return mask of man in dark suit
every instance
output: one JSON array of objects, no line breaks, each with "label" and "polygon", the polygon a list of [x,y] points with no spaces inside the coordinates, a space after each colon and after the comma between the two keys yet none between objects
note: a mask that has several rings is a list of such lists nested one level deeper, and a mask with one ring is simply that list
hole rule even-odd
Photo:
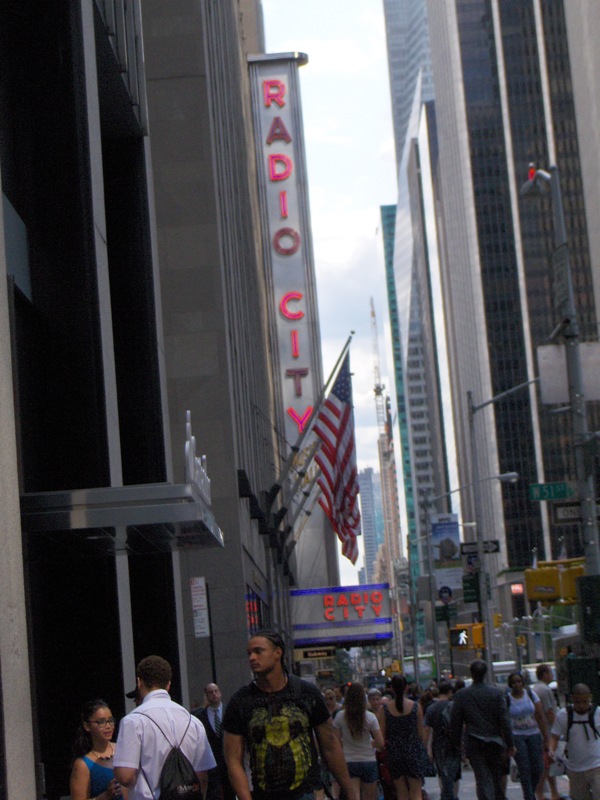
[{"label": "man in dark suit", "polygon": [[464,728],[465,734],[465,751],[475,775],[478,800],[505,800],[502,777],[506,770],[507,760],[515,751],[505,694],[499,689],[484,683],[488,667],[484,661],[476,660],[470,664],[470,670],[473,681],[472,685],[457,692],[454,698],[450,724],[450,738],[453,745],[460,748]]},{"label": "man in dark suit", "polygon": [[206,800],[235,800],[235,795],[229,781],[228,774],[223,752],[223,742],[221,726],[224,711],[220,689],[215,683],[210,683],[203,689],[207,705],[203,708],[194,710],[191,713],[198,717],[204,726],[217,766],[208,772],[208,788]]}]

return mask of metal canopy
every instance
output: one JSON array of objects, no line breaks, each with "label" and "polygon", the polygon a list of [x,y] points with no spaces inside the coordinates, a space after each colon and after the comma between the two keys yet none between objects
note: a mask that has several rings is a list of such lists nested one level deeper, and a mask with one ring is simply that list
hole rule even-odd
[{"label": "metal canopy", "polygon": [[173,485],[164,483],[117,487],[105,487],[81,490],[33,493],[21,495],[21,519],[24,532],[62,532],[80,530],[149,526],[162,528],[163,536],[165,528],[174,547],[187,546],[215,547],[224,545],[223,535],[217,524],[211,509],[194,484],[190,483]]},{"label": "metal canopy", "polygon": [[[206,467],[206,456],[196,457],[196,441],[191,429],[191,414],[187,410],[184,471],[185,483],[179,484],[159,483],[31,493],[23,494],[20,499],[22,529],[27,533],[66,534],[82,530],[84,539],[111,539],[113,548],[124,548],[135,552],[138,546],[152,550],[176,549],[180,547],[224,547],[223,535],[212,512],[210,482]],[[123,541],[121,532],[127,530],[127,541]]]}]

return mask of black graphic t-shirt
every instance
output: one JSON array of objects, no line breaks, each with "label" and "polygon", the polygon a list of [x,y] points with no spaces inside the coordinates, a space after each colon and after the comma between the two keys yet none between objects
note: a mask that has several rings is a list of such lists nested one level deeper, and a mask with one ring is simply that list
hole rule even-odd
[{"label": "black graphic t-shirt", "polygon": [[223,721],[223,730],[244,737],[249,755],[253,787],[253,797],[257,800],[271,800],[298,797],[321,786],[319,764],[312,730],[328,720],[329,714],[318,688],[294,676],[289,676],[287,685],[279,692],[269,693],[263,692],[253,683],[235,693],[228,704]]}]

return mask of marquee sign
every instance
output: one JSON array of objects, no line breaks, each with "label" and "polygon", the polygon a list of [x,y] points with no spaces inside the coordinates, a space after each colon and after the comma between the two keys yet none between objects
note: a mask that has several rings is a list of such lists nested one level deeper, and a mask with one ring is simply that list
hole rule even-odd
[{"label": "marquee sign", "polygon": [[298,68],[307,62],[306,55],[293,53],[249,57],[262,225],[264,231],[266,271],[271,288],[271,314],[286,423],[286,437],[289,442],[295,442],[308,422],[322,385],[315,283],[309,217],[306,172],[298,75]]},{"label": "marquee sign", "polygon": [[389,588],[389,583],[365,585],[292,590],[290,596],[294,622],[293,629],[294,648],[320,645],[333,645],[337,646],[358,645],[381,642],[392,638],[393,630]]}]

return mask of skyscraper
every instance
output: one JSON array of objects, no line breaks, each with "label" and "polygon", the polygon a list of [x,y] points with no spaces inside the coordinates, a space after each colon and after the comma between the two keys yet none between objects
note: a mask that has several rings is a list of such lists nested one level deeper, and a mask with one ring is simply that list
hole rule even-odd
[{"label": "skyscraper", "polygon": [[[459,458],[460,484],[472,487],[461,495],[464,517],[474,520],[476,492],[481,502],[485,537],[501,539],[501,555],[491,567],[495,573],[503,566],[528,566],[534,549],[548,557],[559,553],[559,538],[564,536],[569,556],[580,551],[578,527],[555,525],[545,505],[529,500],[528,484],[574,478],[573,451],[569,415],[549,413],[542,405],[534,381],[537,372],[535,348],[546,340],[558,322],[553,308],[549,264],[553,248],[552,213],[548,199],[534,203],[518,196],[530,161],[540,166],[558,165],[561,175],[572,269],[583,340],[597,340],[597,315],[578,132],[565,3],[545,0],[475,0],[440,3],[432,0],[428,6],[440,154],[441,201],[445,248],[442,269],[458,453],[470,453],[467,390],[472,391],[475,406],[503,394],[502,398],[473,415],[480,472],[474,476],[467,457]],[[486,477],[513,470],[520,474],[519,484],[501,487]],[[597,428],[597,410],[591,407],[592,425]],[[587,149],[592,148],[588,128]]]},{"label": "skyscraper", "polygon": [[[424,511],[426,498],[448,492],[448,471],[440,387],[438,349],[445,352],[445,346],[438,347],[433,310],[432,281],[437,286],[438,245],[434,219],[425,217],[424,208],[431,205],[430,154],[425,153],[425,186],[422,179],[420,147],[429,148],[426,107],[433,122],[433,88],[426,3],[422,0],[385,0],[384,4],[394,131],[398,172],[398,198],[396,207],[382,207],[389,309],[392,331],[395,378],[402,457],[402,470],[407,520],[407,546],[413,607],[424,598],[417,593],[419,576],[427,572],[426,517]],[[420,613],[415,617],[420,639],[424,638],[423,617]],[[447,500],[439,509],[446,510]]]},{"label": "skyscraper", "polygon": [[426,0],[384,0],[384,9],[389,68],[396,157],[397,165],[402,157],[417,84],[420,80],[419,97],[421,102],[426,102],[434,98],[434,91],[429,42]]},{"label": "skyscraper", "polygon": [[358,477],[360,489],[361,521],[364,547],[364,563],[366,582],[373,582],[374,568],[377,552],[384,540],[384,532],[380,477],[370,466],[359,471]]}]

